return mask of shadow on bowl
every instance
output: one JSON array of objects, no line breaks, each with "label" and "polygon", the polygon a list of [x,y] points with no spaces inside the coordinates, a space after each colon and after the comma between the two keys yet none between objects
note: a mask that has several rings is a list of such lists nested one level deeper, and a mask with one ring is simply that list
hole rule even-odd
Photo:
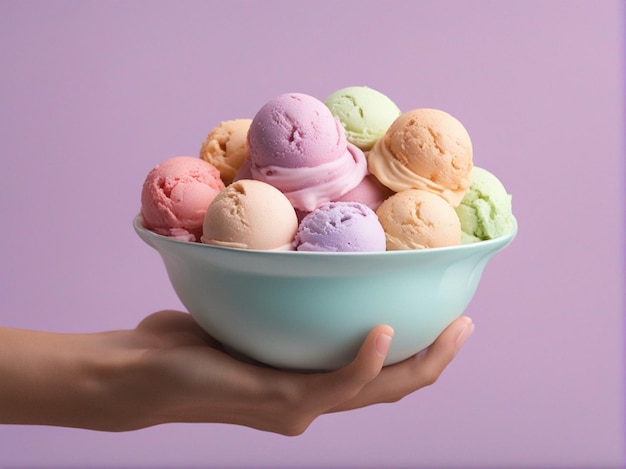
[{"label": "shadow on bowl", "polygon": [[185,307],[202,328],[237,354],[279,368],[306,371],[335,369],[350,363],[370,329],[381,323],[393,326],[395,333],[385,365],[397,363],[428,347],[451,322],[462,315],[475,293],[486,265],[493,256],[511,243],[517,232],[517,222],[511,233],[495,239],[451,247],[408,251],[394,251],[370,253],[334,253],[246,250],[220,247],[182,241],[159,235],[143,227],[141,215],[133,219],[134,229],[143,240],[160,254],[175,292]]}]

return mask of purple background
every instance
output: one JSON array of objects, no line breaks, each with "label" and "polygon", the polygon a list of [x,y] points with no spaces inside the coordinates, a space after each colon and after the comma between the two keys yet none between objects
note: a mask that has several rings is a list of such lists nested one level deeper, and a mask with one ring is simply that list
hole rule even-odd
[{"label": "purple background", "polygon": [[179,307],[158,255],[139,240],[131,226],[145,173],[159,161],[175,155],[197,155],[204,136],[222,120],[252,116],[264,102],[282,92],[299,91],[323,98],[340,87],[364,84],[388,94],[403,109],[434,107],[449,111],[464,123],[473,139],[476,164],[497,173],[512,194],[520,229],[517,240],[489,265],[469,312],[477,326],[474,336],[436,384],[397,403],[319,418],[301,437],[288,438],[229,425],[167,425],[130,433],[114,434],[57,428],[0,425],[0,467],[353,466],[621,467],[624,462],[624,348],[623,306],[624,188],[623,1],[562,1],[250,2],[0,1],[0,172],[3,182],[1,194],[0,324],[56,331],[94,331],[132,327],[153,310]]}]

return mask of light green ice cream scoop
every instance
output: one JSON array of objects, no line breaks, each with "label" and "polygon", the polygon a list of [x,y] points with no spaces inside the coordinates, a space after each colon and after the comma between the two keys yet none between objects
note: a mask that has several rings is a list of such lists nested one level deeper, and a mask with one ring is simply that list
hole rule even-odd
[{"label": "light green ice cream scoop", "polygon": [[512,198],[498,178],[487,170],[474,166],[470,173],[471,184],[456,211],[461,223],[462,233],[462,242],[467,243],[496,238],[511,232],[514,225],[512,213]]},{"label": "light green ice cream scoop", "polygon": [[392,123],[401,113],[400,109],[391,99],[381,92],[365,86],[351,86],[339,90],[330,95],[324,102],[333,115],[337,117],[343,125],[348,141],[365,151],[370,150],[376,141],[383,136]]}]

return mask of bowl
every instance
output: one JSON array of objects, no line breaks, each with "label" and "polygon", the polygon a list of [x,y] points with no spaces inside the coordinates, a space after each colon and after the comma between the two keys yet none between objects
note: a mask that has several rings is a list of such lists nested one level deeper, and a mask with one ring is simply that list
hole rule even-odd
[{"label": "bowl", "polygon": [[373,326],[384,323],[393,327],[395,332],[385,365],[401,361],[428,347],[451,322],[462,315],[475,293],[484,270],[490,259],[513,240],[517,231],[517,222],[511,233],[495,239],[451,247],[419,250],[360,253],[281,252],[227,248],[182,241],[159,235],[143,227],[141,215],[132,220],[137,234],[161,256],[171,283],[179,299],[198,324],[236,356],[245,357],[278,368],[296,370],[333,370],[345,365],[353,359],[366,335]]}]

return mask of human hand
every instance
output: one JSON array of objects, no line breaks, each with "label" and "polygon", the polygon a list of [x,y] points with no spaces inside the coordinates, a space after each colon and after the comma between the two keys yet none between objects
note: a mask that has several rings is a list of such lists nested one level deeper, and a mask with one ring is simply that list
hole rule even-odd
[{"label": "human hand", "polygon": [[393,334],[390,326],[380,325],[371,330],[353,361],[339,370],[320,373],[295,373],[240,361],[225,353],[219,343],[203,331],[188,314],[175,311],[162,311],[151,315],[141,322],[135,331],[140,342],[150,344],[137,366],[137,378],[148,386],[137,399],[149,405],[143,408],[145,424],[150,425],[171,422],[219,422],[236,424],[286,435],[297,435],[305,431],[316,418],[325,413],[344,411],[381,403],[394,402],[419,389],[434,383],[475,328],[469,318],[463,317],[453,322],[429,348],[403,362],[382,368]]},{"label": "human hand", "polygon": [[367,336],[354,360],[342,369],[320,373],[295,373],[237,360],[223,350],[222,346],[199,327],[189,314],[176,311],[162,311],[149,315],[135,329],[82,334],[66,334],[6,328],[0,327],[0,423],[65,426],[108,431],[127,431],[171,422],[217,422],[241,425],[285,435],[297,435],[305,431],[314,420],[322,414],[349,410],[385,402],[394,402],[419,389],[435,382],[474,328],[470,318],[462,317],[453,322],[429,348],[402,362],[382,368],[394,331],[386,325],[375,326]]}]

